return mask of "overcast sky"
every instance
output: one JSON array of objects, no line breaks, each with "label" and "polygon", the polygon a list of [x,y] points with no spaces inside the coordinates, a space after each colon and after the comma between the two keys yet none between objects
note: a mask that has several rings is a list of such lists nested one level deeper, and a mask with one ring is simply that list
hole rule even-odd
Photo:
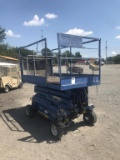
[{"label": "overcast sky", "polygon": [[[66,33],[85,36],[97,37],[102,39],[102,55],[104,58],[105,52],[105,46],[106,40],[108,45],[108,56],[112,56],[120,53],[120,0],[0,0],[0,24],[6,31],[7,39],[4,41],[12,46],[18,47],[23,46],[38,40],[41,39],[42,35],[47,38],[48,46],[51,49],[57,47],[57,34],[58,32],[62,33]],[[90,50],[91,54],[93,52]]]}]

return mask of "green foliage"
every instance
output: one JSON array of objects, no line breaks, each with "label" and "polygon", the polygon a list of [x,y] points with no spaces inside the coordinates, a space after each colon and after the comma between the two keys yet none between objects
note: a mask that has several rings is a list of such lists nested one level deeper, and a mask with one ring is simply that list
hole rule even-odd
[{"label": "green foliage", "polygon": [[74,57],[74,55],[69,52],[71,51],[67,50],[61,55],[64,57]]},{"label": "green foliage", "polygon": [[112,62],[113,64],[114,58],[115,57],[108,57],[107,60],[107,62]]},{"label": "green foliage", "polygon": [[75,52],[75,57],[77,57],[81,58],[82,57],[80,53],[81,52]]},{"label": "green foliage", "polygon": [[77,57],[81,58],[82,57],[80,53],[81,52],[75,52],[75,55],[69,52],[71,51],[67,50],[61,55],[64,57]]},{"label": "green foliage", "polygon": [[[15,58],[18,58],[19,48],[17,47],[12,47],[7,44],[0,44],[0,55],[7,56]],[[25,49],[21,49],[21,55],[23,56],[27,56],[29,53],[29,55],[34,53],[30,50]]]},{"label": "green foliage", "polygon": [[58,52],[54,52],[53,55],[54,59],[53,57],[53,64],[56,65],[58,64]]},{"label": "green foliage", "polygon": [[[75,55],[69,52],[71,51],[67,50],[61,55],[64,57],[70,57],[81,58],[82,57],[80,53],[81,52],[75,52]],[[74,63],[78,60],[76,59],[72,60],[68,59],[69,60],[65,59],[67,60],[62,60],[63,65],[64,64],[67,63],[67,64],[71,62]]]},{"label": "green foliage", "polygon": [[107,60],[108,63],[120,64],[120,54],[117,55],[112,57],[108,57]]},{"label": "green foliage", "polygon": [[17,58],[18,52],[18,50],[16,53],[16,50],[8,45],[9,44],[0,44],[0,55],[7,56],[15,58]]},{"label": "green foliage", "polygon": [[0,25],[0,42],[1,44],[4,40],[6,36],[5,32],[5,28],[4,30]]},{"label": "green foliage", "polygon": [[[8,44],[0,44],[0,55],[12,57],[14,58],[18,58],[19,52],[19,48],[17,47],[12,47]],[[120,54],[117,55],[112,57],[108,57],[107,60],[108,63],[111,63],[120,64]],[[58,64],[58,52],[54,53],[48,48],[46,50],[48,56],[52,56],[54,57],[53,62],[54,64]],[[82,57],[80,53],[81,52],[75,52],[75,56],[74,54],[70,54],[70,52],[71,51],[67,50],[61,55],[64,57],[77,57],[81,58]],[[21,49],[21,54],[22,56],[33,55],[33,51],[31,50],[25,49]],[[62,63],[65,64],[67,62],[68,63],[71,61],[69,60],[62,60]],[[41,50],[42,55],[45,56],[45,48]],[[76,61],[75,59],[74,62]]]},{"label": "green foliage", "polygon": [[114,59],[114,63],[116,64],[120,64],[120,54],[119,54],[115,56]]},{"label": "green foliage", "polygon": [[[21,47],[20,52],[21,56],[25,57],[25,56],[29,55],[33,55],[33,51],[31,50],[26,49],[22,48]],[[16,49],[18,53],[19,48],[16,48]]]},{"label": "green foliage", "polygon": [[41,50],[42,55],[45,56],[45,53],[47,53],[47,56],[53,56],[53,55],[52,51],[48,48],[45,49],[45,48]]}]

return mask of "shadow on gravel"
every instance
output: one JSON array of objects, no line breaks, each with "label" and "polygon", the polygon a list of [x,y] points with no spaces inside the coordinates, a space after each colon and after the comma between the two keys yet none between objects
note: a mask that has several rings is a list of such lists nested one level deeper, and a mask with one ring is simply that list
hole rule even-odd
[{"label": "shadow on gravel", "polygon": [[[28,118],[25,113],[25,107],[19,107],[21,108],[17,108],[5,110],[3,111],[3,115],[1,117],[2,119],[11,131],[22,132],[26,132],[30,133],[30,135],[26,137],[24,137],[20,139],[17,139],[20,141],[32,143],[39,143],[45,141],[48,143],[54,143],[58,141],[59,140],[55,140],[52,136],[50,132],[50,121],[44,118],[38,114],[35,114],[33,118]],[[65,134],[70,131],[74,131],[78,129],[77,128],[85,126],[85,124],[82,120],[82,122],[76,123],[73,122],[69,127],[65,129]]]}]

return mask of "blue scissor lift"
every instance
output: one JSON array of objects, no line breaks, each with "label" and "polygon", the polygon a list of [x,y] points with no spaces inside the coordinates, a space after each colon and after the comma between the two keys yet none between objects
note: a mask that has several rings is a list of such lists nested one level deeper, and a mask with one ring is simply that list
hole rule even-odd
[{"label": "blue scissor lift", "polygon": [[[31,98],[32,102],[31,104],[26,106],[26,113],[28,117],[33,117],[34,112],[38,112],[46,118],[48,118],[51,122],[51,132],[54,137],[59,138],[63,135],[64,128],[69,126],[73,120],[79,116],[79,115],[83,114],[83,120],[90,125],[94,125],[97,119],[95,112],[93,111],[94,105],[88,105],[88,86],[100,85],[101,66],[96,66],[91,62],[89,66],[92,70],[92,74],[81,72],[83,73],[72,73],[72,66],[76,61],[76,57],[72,57],[72,48],[84,48],[84,46],[90,43],[97,43],[97,55],[100,62],[101,58],[101,39],[97,38],[88,37],[84,37],[66,34],[58,33],[57,36],[58,44],[58,48],[51,50],[53,51],[57,50],[57,56],[48,56],[47,49],[47,39],[45,38],[33,43],[23,47],[19,47],[19,52],[21,71],[23,83],[24,82],[35,84],[34,90],[36,94]],[[44,52],[44,57],[39,54],[33,54],[26,57],[21,57],[22,50],[33,46],[40,43],[45,45]],[[70,48],[70,56],[62,57],[62,49],[67,49],[65,48]],[[55,58],[57,59],[58,65],[54,67],[53,63]],[[66,69],[68,66],[69,63],[69,70],[63,71],[66,65]],[[54,71],[54,68],[57,68],[57,72]],[[98,71],[95,75],[94,71]],[[62,64],[64,62],[65,66],[64,67]],[[80,59],[82,58],[77,58],[77,60]]]}]

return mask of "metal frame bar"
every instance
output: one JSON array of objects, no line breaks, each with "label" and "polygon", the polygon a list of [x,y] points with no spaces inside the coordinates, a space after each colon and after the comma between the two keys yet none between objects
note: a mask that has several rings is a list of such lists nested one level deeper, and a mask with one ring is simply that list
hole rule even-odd
[{"label": "metal frame bar", "polygon": [[91,43],[99,40],[92,40],[90,41],[82,42],[82,44]]},{"label": "metal frame bar", "polygon": [[[72,59],[70,59],[70,74],[72,74]],[[70,47],[70,58],[72,58],[72,47]]]},{"label": "metal frame bar", "polygon": [[46,83],[47,85],[47,49],[46,51],[47,47],[47,43],[46,38],[44,42],[45,44],[45,61],[46,65],[45,63],[46,72],[45,73]]},{"label": "metal frame bar", "polygon": [[98,47],[98,51],[99,61],[99,76],[100,76],[99,80],[101,81],[101,66],[100,68],[101,64],[101,39],[99,39]]},{"label": "metal frame bar", "polygon": [[20,49],[29,47],[33,45],[47,40],[46,39],[45,37],[44,39],[42,39],[33,43],[30,44],[25,46],[20,47]]}]

